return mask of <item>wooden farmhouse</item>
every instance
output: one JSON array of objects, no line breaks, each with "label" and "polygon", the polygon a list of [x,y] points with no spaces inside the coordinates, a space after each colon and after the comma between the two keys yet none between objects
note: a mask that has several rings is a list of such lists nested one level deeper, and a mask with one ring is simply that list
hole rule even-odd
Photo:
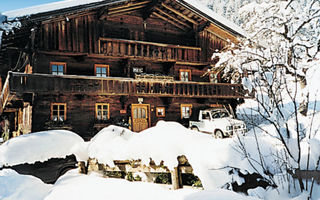
[{"label": "wooden farmhouse", "polygon": [[[2,81],[0,103],[0,113],[3,119],[9,120],[9,132],[14,135],[43,130],[62,128],[74,131],[83,137],[89,139],[102,128],[111,124],[126,126],[132,130],[138,132],[156,124],[160,120],[184,122],[191,114],[192,110],[202,106],[230,105],[234,108],[244,96],[242,85],[223,82],[219,73],[209,72],[214,63],[211,58],[213,52],[221,49],[229,42],[237,42],[237,38],[242,36],[241,29],[193,0],[104,0],[83,4],[56,8],[52,10],[29,14],[18,18],[21,24],[20,28],[14,29],[14,33],[3,34],[0,55],[0,70]],[[42,7],[34,7],[35,12]]]}]

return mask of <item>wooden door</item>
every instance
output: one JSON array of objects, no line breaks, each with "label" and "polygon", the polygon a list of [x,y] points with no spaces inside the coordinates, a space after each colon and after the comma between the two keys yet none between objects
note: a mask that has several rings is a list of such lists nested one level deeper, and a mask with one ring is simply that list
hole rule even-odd
[{"label": "wooden door", "polygon": [[149,127],[149,104],[132,104],[132,131],[137,132],[139,132]]}]

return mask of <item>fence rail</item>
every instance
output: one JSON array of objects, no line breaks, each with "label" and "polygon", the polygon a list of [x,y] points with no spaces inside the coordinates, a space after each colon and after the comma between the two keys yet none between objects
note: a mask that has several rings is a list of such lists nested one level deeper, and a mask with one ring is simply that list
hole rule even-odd
[{"label": "fence rail", "polygon": [[200,58],[201,48],[197,47],[193,47],[185,46],[164,44],[140,41],[128,40],[117,39],[103,38],[99,38],[99,53],[102,54],[111,56],[134,57],[138,57],[166,61],[180,61],[185,62],[200,63]]},{"label": "fence rail", "polygon": [[40,74],[26,74],[14,72],[10,74],[10,89],[12,92],[25,93],[31,92],[40,93],[50,93],[54,92],[61,93],[82,93],[84,92],[88,94],[128,95],[145,96],[156,96],[181,97],[230,98],[245,98],[244,90],[240,84],[215,83],[193,82],[172,81],[164,80],[149,80],[125,78],[117,78],[113,77],[101,78],[86,76],[80,76],[66,75],[60,76]]}]

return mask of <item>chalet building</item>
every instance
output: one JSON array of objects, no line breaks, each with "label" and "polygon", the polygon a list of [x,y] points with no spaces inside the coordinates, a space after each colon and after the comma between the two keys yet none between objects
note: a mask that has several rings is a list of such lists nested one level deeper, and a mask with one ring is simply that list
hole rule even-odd
[{"label": "chalet building", "polygon": [[35,13],[26,13],[18,18],[22,27],[7,35],[3,33],[0,54],[0,70],[2,81],[0,103],[0,113],[2,118],[10,122],[9,130],[13,135],[43,130],[61,128],[72,130],[85,138],[90,138],[102,128],[111,124],[119,124],[137,132],[154,125],[160,120],[166,120],[182,122],[191,115],[193,109],[202,106],[230,105],[234,108],[244,96],[243,89],[239,84],[224,83],[219,74],[208,71],[215,63],[210,59],[213,52],[221,49],[229,42],[237,42],[237,38],[243,34],[238,27],[192,0],[105,0],[79,5],[74,5],[41,12],[41,6],[32,9]]}]

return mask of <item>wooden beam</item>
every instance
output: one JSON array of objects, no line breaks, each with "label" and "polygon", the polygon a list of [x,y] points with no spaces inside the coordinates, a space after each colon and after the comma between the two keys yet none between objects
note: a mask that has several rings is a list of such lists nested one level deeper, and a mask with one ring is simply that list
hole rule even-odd
[{"label": "wooden beam", "polygon": [[179,171],[179,167],[174,167],[174,170],[172,171],[171,172],[172,188],[173,187],[172,189],[175,190],[179,189],[183,187],[180,180],[181,180],[180,175],[181,177],[181,173]]},{"label": "wooden beam", "polygon": [[163,3],[161,5],[165,8],[173,12],[179,16],[183,18],[192,23],[197,25],[199,23],[194,20],[188,17],[180,12],[169,6]]},{"label": "wooden beam", "polygon": [[159,18],[163,20],[168,22],[184,31],[186,31],[186,28],[169,19],[155,12],[151,14],[154,15]]},{"label": "wooden beam", "polygon": [[109,7],[105,6],[100,9],[99,10],[97,13],[97,16],[99,20],[102,20],[106,18],[108,14],[108,8]]},{"label": "wooden beam", "polygon": [[88,54],[89,53],[84,53],[68,52],[52,51],[38,51],[38,53],[43,54],[50,55],[65,56],[72,56],[76,57],[87,56]]},{"label": "wooden beam", "polygon": [[123,13],[123,12],[135,10],[145,7],[145,5],[141,5],[139,6],[131,7],[124,9],[117,10],[113,11],[109,11],[108,15],[109,14],[110,15],[119,13]]},{"label": "wooden beam", "polygon": [[156,7],[155,10],[156,10],[161,13],[165,15],[171,19],[189,28],[191,28],[191,26],[181,21],[167,13],[160,9]]},{"label": "wooden beam", "polygon": [[150,3],[152,1],[143,1],[141,2],[135,3],[131,3],[131,2],[123,6],[118,7],[110,8],[107,10],[112,11],[119,10],[125,8],[123,9],[131,7],[138,6]]}]

